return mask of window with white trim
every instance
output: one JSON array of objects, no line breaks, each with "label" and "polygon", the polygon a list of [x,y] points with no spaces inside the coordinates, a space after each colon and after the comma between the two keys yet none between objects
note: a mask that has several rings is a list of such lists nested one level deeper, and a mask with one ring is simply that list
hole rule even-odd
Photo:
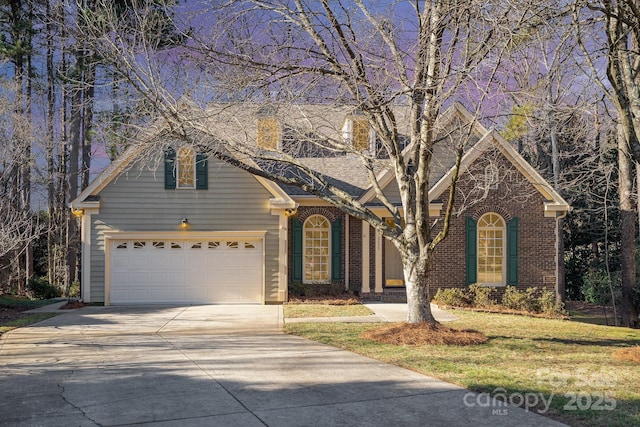
[{"label": "window with white trim", "polygon": [[505,254],[506,250],[506,229],[504,219],[496,213],[485,213],[479,220],[477,231],[478,235],[477,246],[477,266],[478,270],[477,277],[477,282],[481,284],[492,285],[501,285],[505,284],[506,260]]},{"label": "window with white trim", "polygon": [[177,180],[176,184],[177,188],[186,188],[191,189],[195,188],[195,154],[192,149],[183,146],[178,149],[177,154],[177,161],[176,172]]},{"label": "window with white trim", "polygon": [[303,229],[303,248],[304,262],[303,281],[306,283],[325,283],[330,281],[330,262],[331,254],[330,237],[331,227],[329,221],[323,215],[312,215],[304,222]]},{"label": "window with white trim", "polygon": [[372,150],[374,138],[373,133],[370,128],[370,125],[366,117],[361,114],[356,114],[346,117],[342,129],[343,138],[347,144],[351,144],[356,150],[361,151]]}]

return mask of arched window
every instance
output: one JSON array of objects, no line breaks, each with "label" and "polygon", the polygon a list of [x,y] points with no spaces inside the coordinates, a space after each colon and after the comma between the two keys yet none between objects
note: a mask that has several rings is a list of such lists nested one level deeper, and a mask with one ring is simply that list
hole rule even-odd
[{"label": "arched window", "polygon": [[330,262],[331,256],[330,247],[330,233],[331,229],[329,221],[323,215],[312,215],[304,222],[303,229],[304,278],[303,283],[318,283],[330,281]]},{"label": "arched window", "polygon": [[504,219],[499,215],[495,213],[486,213],[479,219],[477,231],[478,235],[477,239],[477,282],[482,284],[493,285],[503,285],[505,282],[505,266],[506,232]]},{"label": "arched window", "polygon": [[195,188],[195,155],[193,150],[187,147],[180,147],[177,152],[177,168],[176,172],[177,178],[177,188]]}]

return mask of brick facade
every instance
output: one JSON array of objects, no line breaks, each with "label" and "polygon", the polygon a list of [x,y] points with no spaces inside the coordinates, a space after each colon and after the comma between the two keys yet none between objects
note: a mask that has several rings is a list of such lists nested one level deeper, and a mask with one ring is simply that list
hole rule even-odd
[{"label": "brick facade", "polygon": [[[487,212],[498,213],[507,222],[514,218],[519,219],[518,244],[518,287],[540,287],[554,290],[556,279],[556,219],[544,216],[544,198],[536,189],[516,168],[512,163],[496,150],[489,150],[472,164],[468,171],[462,174],[458,183],[454,210],[455,214],[451,220],[449,236],[435,249],[433,267],[430,277],[430,291],[433,296],[438,288],[466,287],[466,238],[465,227],[466,217],[473,217],[476,221]],[[345,263],[349,262],[349,291],[362,292],[362,221],[352,217],[343,222],[343,243],[349,238],[348,260],[343,250],[343,279],[345,270]],[[332,223],[338,218],[345,218],[345,214],[335,207],[299,207],[296,216],[303,222],[313,214],[322,214]],[[372,297],[375,289],[375,231],[371,226],[369,246],[369,267],[370,273],[369,292]],[[498,169],[499,179],[489,190],[484,190],[485,169],[489,164]],[[440,196],[445,203],[442,209],[442,215],[446,208],[448,189]],[[288,268],[290,278],[292,266],[291,250],[289,250]],[[292,243],[291,226],[289,226],[289,242]],[[383,251],[383,283],[384,287],[384,255]],[[436,227],[435,234],[440,230],[441,225]],[[368,294],[366,285],[363,293]],[[393,288],[396,293],[401,289]],[[344,285],[344,279],[339,284]]]},{"label": "brick facade", "polygon": [[[517,216],[519,220],[518,286],[523,288],[532,287],[540,287],[554,290],[556,279],[556,219],[544,216],[544,198],[526,178],[502,155],[493,150],[475,161],[468,171],[461,175],[457,188],[454,211],[458,212],[466,204],[465,210],[451,219],[449,236],[435,249],[433,267],[430,278],[432,296],[438,288],[466,287],[465,230],[466,217],[472,217],[477,221],[484,213],[493,212],[500,214],[506,222]],[[484,185],[484,170],[490,163],[498,166],[500,177],[496,187],[487,191],[486,196],[478,188]],[[446,200],[449,189],[441,197]],[[480,201],[470,202],[479,198],[473,195],[482,196]],[[441,212],[446,210],[446,201]]]}]

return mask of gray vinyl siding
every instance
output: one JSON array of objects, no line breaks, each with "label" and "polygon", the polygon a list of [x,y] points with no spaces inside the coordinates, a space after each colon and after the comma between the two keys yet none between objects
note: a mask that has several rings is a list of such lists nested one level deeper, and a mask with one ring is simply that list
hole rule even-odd
[{"label": "gray vinyl siding", "polygon": [[162,165],[156,169],[142,165],[135,165],[110,183],[100,192],[100,213],[92,216],[91,251],[91,301],[104,301],[105,279],[105,253],[103,232],[107,230],[128,232],[139,231],[178,231],[182,218],[187,218],[192,231],[245,231],[266,230],[265,243],[265,301],[278,301],[279,247],[279,227],[278,216],[271,215],[269,199],[273,197],[251,174],[210,158],[209,165],[209,190],[165,190],[162,163],[151,159],[147,165]]},{"label": "gray vinyl siding", "polygon": [[401,198],[399,188],[395,179],[394,179],[382,190],[390,202],[397,204],[401,203]]}]

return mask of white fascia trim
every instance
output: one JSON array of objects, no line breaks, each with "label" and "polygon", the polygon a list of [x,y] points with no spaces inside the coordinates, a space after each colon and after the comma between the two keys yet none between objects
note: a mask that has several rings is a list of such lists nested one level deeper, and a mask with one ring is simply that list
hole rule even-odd
[{"label": "white fascia trim", "polygon": [[571,210],[571,207],[567,204],[556,203],[546,202],[544,205],[544,217],[557,217],[559,213],[562,217]]},{"label": "white fascia trim", "polygon": [[290,199],[289,200],[285,200],[277,198],[274,198],[270,199],[270,208],[273,209],[281,209],[279,210],[288,209],[295,209],[298,207],[298,203]]},{"label": "white fascia trim", "polygon": [[432,217],[438,217],[440,216],[442,211],[443,203],[429,203],[429,216]]},{"label": "white fascia trim", "polygon": [[72,202],[67,206],[73,210],[79,209],[88,210],[95,210],[96,214],[100,207],[100,201],[90,201],[86,202],[78,201],[79,202],[74,201]]},{"label": "white fascia trim", "polygon": [[315,196],[293,196],[293,200],[300,206],[334,206],[334,205],[326,201]]},{"label": "white fascia trim", "polygon": [[232,238],[239,238],[258,239],[263,238],[267,234],[267,230],[251,230],[249,231],[154,231],[134,232],[112,231],[104,231],[103,234],[105,239],[182,239],[200,239],[217,238],[221,239]]},{"label": "white fascia trim", "polygon": [[260,176],[253,175],[258,182],[268,191],[272,194],[274,199],[279,199],[289,203],[294,203],[293,199],[278,185],[272,181]]}]

